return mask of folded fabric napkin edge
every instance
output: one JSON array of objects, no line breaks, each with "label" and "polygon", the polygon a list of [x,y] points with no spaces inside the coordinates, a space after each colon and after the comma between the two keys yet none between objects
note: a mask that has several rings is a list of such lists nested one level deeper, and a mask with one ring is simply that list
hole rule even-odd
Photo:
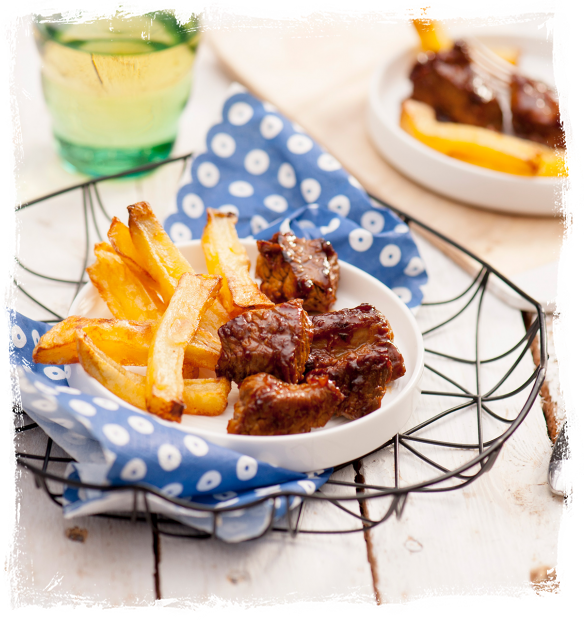
[{"label": "folded fabric napkin edge", "polygon": [[[128,485],[142,481],[167,494],[169,498],[177,497],[217,507],[240,505],[244,511],[246,504],[272,493],[285,492],[300,497],[311,495],[327,481],[333,470],[304,473],[279,468],[201,439],[193,429],[181,429],[147,414],[128,410],[107,399],[86,395],[68,385],[65,367],[36,364],[32,361],[32,351],[41,335],[51,327],[47,324],[32,320],[11,309],[11,361],[18,379],[17,388],[23,410],[61,447],[79,462],[71,466],[71,474],[88,483]],[[107,491],[89,491],[81,496],[71,486],[65,489],[65,514],[84,514],[90,509],[88,503]],[[275,513],[278,518],[285,514],[286,506],[280,502]],[[193,515],[174,510],[177,516],[190,519]],[[254,529],[250,537],[257,535],[257,520],[254,516]],[[233,512],[227,520],[234,521],[238,513]],[[238,515],[245,521],[248,513]]]},{"label": "folded fabric napkin edge", "polygon": [[277,231],[276,221],[291,220],[288,224],[297,235],[306,236],[306,220],[301,212],[295,219],[291,214],[310,207],[312,227],[333,244],[340,258],[366,271],[394,290],[411,309],[420,305],[422,298],[421,285],[427,282],[427,275],[420,254],[407,225],[387,208],[370,199],[357,180],[346,172],[335,158],[323,149],[296,124],[291,122],[272,105],[261,101],[238,85],[233,92],[228,92],[222,109],[222,121],[209,128],[206,138],[206,150],[193,156],[186,176],[182,178],[177,195],[176,211],[168,215],[164,223],[165,229],[176,243],[200,238],[206,221],[205,212],[207,207],[235,212],[239,219],[237,228],[240,238],[265,238],[265,230]]}]

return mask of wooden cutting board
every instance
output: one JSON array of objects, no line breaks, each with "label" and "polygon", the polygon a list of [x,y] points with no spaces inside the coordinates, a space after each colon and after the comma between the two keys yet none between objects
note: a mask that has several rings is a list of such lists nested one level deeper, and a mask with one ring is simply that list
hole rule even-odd
[{"label": "wooden cutting board", "polygon": [[245,24],[226,28],[211,28],[206,33],[207,40],[234,77],[259,97],[276,105],[285,115],[297,122],[339,160],[347,170],[357,178],[368,191],[449,236],[510,277],[558,259],[565,225],[560,217],[533,217],[503,214],[475,208],[438,195],[416,184],[391,167],[377,152],[369,139],[366,127],[366,113],[369,84],[374,69],[395,50],[403,49],[418,43],[410,24],[381,23],[373,17],[354,21],[306,20],[290,23],[249,19]]}]

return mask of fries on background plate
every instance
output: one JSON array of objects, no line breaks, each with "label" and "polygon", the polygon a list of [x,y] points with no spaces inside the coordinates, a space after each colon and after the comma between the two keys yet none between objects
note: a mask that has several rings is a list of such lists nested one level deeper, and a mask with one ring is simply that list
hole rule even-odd
[{"label": "fries on background plate", "polygon": [[563,159],[560,153],[549,147],[538,143],[471,125],[437,121],[435,112],[428,104],[409,99],[403,102],[400,123],[402,129],[426,145],[451,157],[493,170],[526,176],[557,176],[565,173]]}]

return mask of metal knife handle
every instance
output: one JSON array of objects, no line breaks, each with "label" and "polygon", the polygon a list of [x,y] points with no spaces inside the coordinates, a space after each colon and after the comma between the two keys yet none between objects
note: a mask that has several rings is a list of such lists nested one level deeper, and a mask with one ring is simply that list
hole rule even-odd
[{"label": "metal knife handle", "polygon": [[548,471],[548,481],[551,491],[558,495],[567,496],[569,489],[568,481],[566,479],[566,473],[565,462],[570,458],[570,452],[566,432],[566,423],[564,423],[557,438],[553,448]]},{"label": "metal knife handle", "polygon": [[564,423],[559,433],[553,448],[552,455],[550,461],[551,462],[562,460],[568,460],[570,457],[570,452],[567,438],[566,433],[566,423]]}]

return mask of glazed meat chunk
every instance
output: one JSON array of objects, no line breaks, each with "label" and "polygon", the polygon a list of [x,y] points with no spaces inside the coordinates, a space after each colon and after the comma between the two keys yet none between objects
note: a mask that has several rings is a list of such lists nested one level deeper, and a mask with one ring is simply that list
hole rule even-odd
[{"label": "glazed meat chunk", "polygon": [[228,433],[247,435],[283,435],[309,432],[313,428],[323,427],[332,417],[338,404],[343,401],[343,396],[338,388],[324,375],[308,379],[306,383],[295,385],[283,382],[267,373],[261,373],[246,378],[241,385],[238,401],[235,405],[234,416],[227,426]]},{"label": "glazed meat chunk", "polygon": [[297,383],[302,379],[312,340],[312,325],[308,316],[302,306],[302,300],[293,300],[268,309],[258,309],[245,312],[220,327],[218,332],[221,343],[221,352],[216,368],[217,377],[225,377],[239,384],[248,376],[263,372],[269,373],[287,383]]},{"label": "glazed meat chunk", "polygon": [[275,233],[271,241],[257,241],[259,253],[256,266],[256,277],[261,279],[261,291],[275,303],[280,303],[290,299],[298,298],[304,300],[304,310],[311,312],[327,312],[335,302],[340,271],[337,256],[331,244],[323,239],[307,239],[299,238],[290,233]]},{"label": "glazed meat chunk", "polygon": [[560,120],[559,107],[558,101],[552,91],[544,84],[519,75],[514,75],[511,84],[511,105],[513,129],[518,136],[553,147],[565,148],[565,139]]},{"label": "glazed meat chunk", "polygon": [[320,377],[325,377],[332,381],[340,390],[345,399],[334,412],[338,416],[343,416],[351,420],[358,419],[379,408],[386,390],[386,386],[391,370],[391,364],[388,359],[387,353],[375,347],[365,345],[357,351],[349,351],[335,363],[327,367],[314,370],[307,374],[306,380],[310,381]]},{"label": "glazed meat chunk", "polygon": [[337,362],[349,351],[357,351],[364,345],[374,346],[387,353],[392,367],[388,380],[392,381],[404,375],[405,371],[404,360],[396,346],[392,342],[394,334],[386,318],[370,304],[362,304],[358,307],[323,314],[312,317],[313,333],[313,338],[310,355],[306,366],[306,372],[318,368],[327,367]]},{"label": "glazed meat chunk", "polygon": [[479,126],[501,131],[503,119],[502,112],[494,91],[484,77],[478,74],[473,68],[466,43],[458,41],[451,50],[437,53],[426,52],[420,56],[410,75],[413,86],[412,98],[432,106],[436,112],[438,120],[455,122]]},{"label": "glazed meat chunk", "polygon": [[354,309],[345,309],[312,317],[314,332],[311,351],[306,367],[307,379],[325,375],[338,386],[345,398],[338,408],[336,413],[350,419],[357,419],[379,408],[388,383],[406,374],[403,357],[392,341],[393,332],[385,317],[370,304],[362,304]]}]

